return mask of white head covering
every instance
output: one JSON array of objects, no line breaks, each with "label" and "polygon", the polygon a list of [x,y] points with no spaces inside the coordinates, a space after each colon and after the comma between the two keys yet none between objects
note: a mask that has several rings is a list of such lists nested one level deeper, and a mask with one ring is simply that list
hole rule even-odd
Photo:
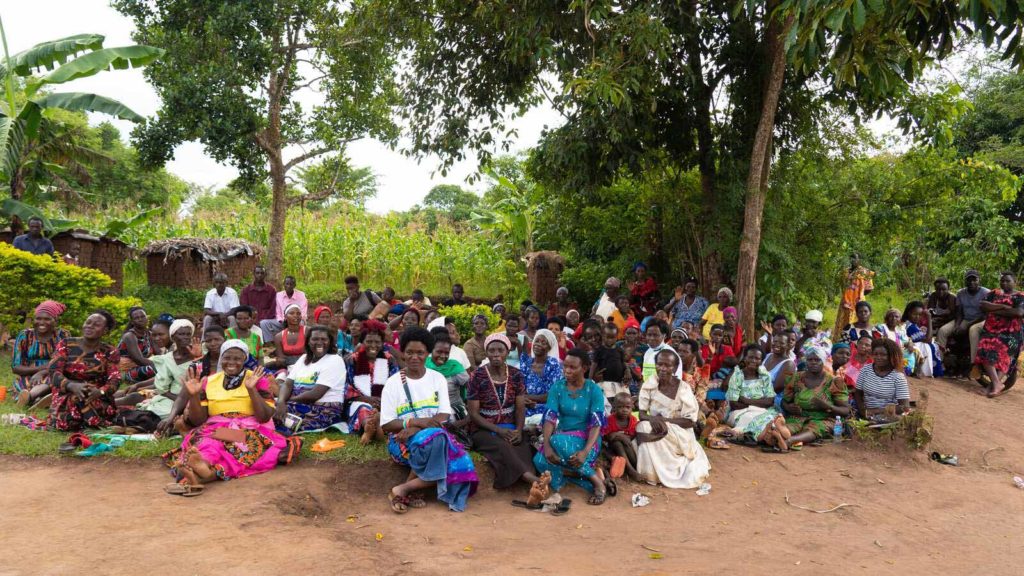
[{"label": "white head covering", "polygon": [[446,319],[444,316],[439,316],[433,320],[427,325],[426,329],[429,331],[434,328],[439,327],[444,328]]},{"label": "white head covering", "polygon": [[820,323],[823,319],[823,313],[818,310],[809,310],[805,316],[805,320],[816,321]]},{"label": "white head covering", "polygon": [[179,329],[187,327],[194,335],[195,329],[194,324],[190,321],[186,319],[175,319],[171,324],[169,328],[169,335],[173,336]]},{"label": "white head covering", "polygon": [[220,350],[220,355],[218,359],[217,372],[222,372],[222,360],[226,352],[231,349],[241,349],[248,357],[249,351],[247,344],[241,340],[237,339],[230,339],[223,343]]},{"label": "white head covering", "polygon": [[297,304],[292,303],[294,304],[289,304],[284,310],[284,315],[288,315],[286,314],[293,308],[297,309],[301,311],[301,307]]},{"label": "white head covering", "polygon": [[541,338],[547,341],[550,350],[549,353],[552,357],[559,358],[557,338],[554,333],[547,329],[537,329],[534,339],[534,342]]}]

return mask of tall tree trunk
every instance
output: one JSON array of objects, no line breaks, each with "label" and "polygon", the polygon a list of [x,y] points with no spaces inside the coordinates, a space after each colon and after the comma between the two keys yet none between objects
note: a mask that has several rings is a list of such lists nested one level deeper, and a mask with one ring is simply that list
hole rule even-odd
[{"label": "tall tree trunk", "polygon": [[268,83],[270,96],[268,110],[268,126],[257,137],[257,141],[267,157],[272,189],[272,209],[265,266],[267,270],[268,281],[280,289],[284,275],[283,259],[288,203],[286,192],[286,167],[283,160],[281,129],[281,102],[278,89],[278,75],[272,71]]},{"label": "tall tree trunk", "polygon": [[[767,179],[771,158],[771,145],[780,95],[786,66],[783,33],[794,23],[791,16],[783,25],[774,18],[768,23],[765,38],[766,46],[765,57],[769,67],[769,74],[764,88],[761,114],[753,144],[747,181],[743,231],[740,243],[736,289],[739,307],[739,318],[745,333],[750,337],[755,336],[755,306],[757,267],[762,231],[763,213],[767,190]],[[773,2],[766,11],[766,19],[772,12]]]}]

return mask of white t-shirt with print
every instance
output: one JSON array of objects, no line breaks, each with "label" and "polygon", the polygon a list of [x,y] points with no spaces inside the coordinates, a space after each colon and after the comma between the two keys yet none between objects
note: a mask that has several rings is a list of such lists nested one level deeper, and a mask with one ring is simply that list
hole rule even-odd
[{"label": "white t-shirt with print", "polygon": [[413,403],[411,406],[402,382],[402,371],[393,375],[385,383],[381,397],[380,420],[381,426],[397,419],[405,420],[411,418],[430,418],[439,413],[452,414],[446,379],[438,371],[427,370],[422,378],[416,379],[407,377],[408,388]]},{"label": "white t-shirt with print", "polygon": [[347,374],[345,362],[341,357],[335,354],[326,354],[316,362],[305,364],[306,356],[304,353],[289,369],[287,377],[297,385],[312,387],[316,385],[323,385],[329,388],[317,403],[344,402]]}]

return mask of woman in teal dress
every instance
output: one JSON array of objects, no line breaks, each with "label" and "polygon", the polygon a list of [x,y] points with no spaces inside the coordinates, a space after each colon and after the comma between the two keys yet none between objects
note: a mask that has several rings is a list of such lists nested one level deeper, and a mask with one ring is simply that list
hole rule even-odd
[{"label": "woman in teal dress", "polygon": [[547,471],[551,473],[551,490],[558,492],[567,479],[594,493],[588,500],[589,504],[602,505],[607,495],[604,479],[594,465],[600,450],[600,434],[604,419],[604,396],[601,387],[585,376],[590,366],[589,356],[579,348],[569,351],[563,365],[564,378],[554,383],[548,392],[543,428],[544,448],[534,456],[534,463],[539,475]]}]

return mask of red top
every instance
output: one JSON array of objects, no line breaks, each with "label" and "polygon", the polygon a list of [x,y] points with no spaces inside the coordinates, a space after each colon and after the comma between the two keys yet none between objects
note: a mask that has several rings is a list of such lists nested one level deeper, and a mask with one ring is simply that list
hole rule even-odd
[{"label": "red top", "polygon": [[725,359],[731,357],[735,356],[734,349],[730,346],[724,344],[720,345],[716,353],[712,355],[709,344],[706,344],[701,347],[701,356],[704,361],[709,364],[711,374],[715,373],[722,368]]},{"label": "red top", "polygon": [[304,326],[300,326],[299,331],[299,337],[294,345],[289,345],[288,340],[288,331],[286,330],[282,332],[282,353],[288,356],[302,356],[305,352],[305,335]]},{"label": "red top", "polygon": [[623,432],[630,437],[635,437],[638,420],[636,416],[630,415],[627,427],[624,429],[619,426],[617,417],[613,414],[608,417],[605,427],[602,432],[606,436],[609,434],[617,432]]}]

